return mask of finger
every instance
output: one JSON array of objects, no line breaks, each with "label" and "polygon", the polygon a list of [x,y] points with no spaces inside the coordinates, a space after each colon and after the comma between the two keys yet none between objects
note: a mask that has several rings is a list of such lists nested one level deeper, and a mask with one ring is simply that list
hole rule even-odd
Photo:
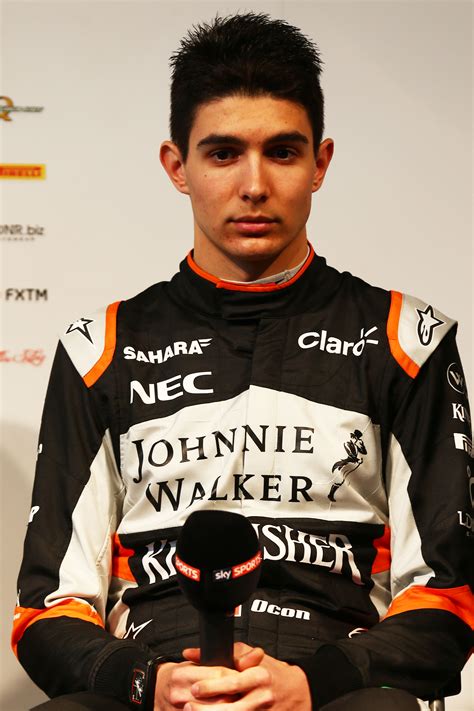
[{"label": "finger", "polygon": [[[219,707],[219,711],[258,711],[265,709],[272,708],[275,700],[272,690],[267,687],[255,689],[243,698],[238,698],[228,703],[223,703]],[[187,702],[182,711],[209,711],[209,704],[202,700],[198,701],[194,701]]]},{"label": "finger", "polygon": [[265,651],[261,648],[257,647],[255,648],[249,648],[249,651],[248,651],[238,658],[235,658],[235,665],[237,670],[241,672],[249,668],[257,666],[262,662],[265,655]]},{"label": "finger", "polygon": [[217,678],[231,674],[239,674],[235,670],[231,670],[225,667],[200,666],[189,662],[185,662],[175,666],[171,671],[171,682],[178,686],[190,686],[195,683],[204,680]]},{"label": "finger", "polygon": [[199,663],[200,659],[200,649],[198,648],[186,648],[182,650],[182,655],[186,660],[191,661],[195,663]]},{"label": "finger", "polygon": [[217,695],[224,694],[235,696],[236,695],[246,694],[256,688],[261,688],[270,686],[271,680],[271,676],[268,670],[261,666],[256,666],[242,672],[238,672],[229,670],[227,674],[220,676],[211,677],[195,682],[191,687],[191,692],[194,697],[199,700],[209,698]]},{"label": "finger", "polygon": [[241,642],[237,642],[235,643],[234,644],[234,656],[241,656],[246,653],[252,649],[252,647],[245,643]]}]

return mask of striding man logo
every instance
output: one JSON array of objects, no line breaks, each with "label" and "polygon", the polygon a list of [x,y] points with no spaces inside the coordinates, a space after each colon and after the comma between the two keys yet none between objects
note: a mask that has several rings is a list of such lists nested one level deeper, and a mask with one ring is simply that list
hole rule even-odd
[{"label": "striding man logo", "polygon": [[346,458],[336,461],[332,468],[332,473],[338,472],[341,478],[333,482],[328,496],[328,500],[335,501],[335,496],[337,491],[345,482],[348,476],[356,470],[364,461],[360,455],[366,455],[367,451],[360,430],[356,429],[350,435],[350,440],[344,443],[344,447],[348,456]]}]

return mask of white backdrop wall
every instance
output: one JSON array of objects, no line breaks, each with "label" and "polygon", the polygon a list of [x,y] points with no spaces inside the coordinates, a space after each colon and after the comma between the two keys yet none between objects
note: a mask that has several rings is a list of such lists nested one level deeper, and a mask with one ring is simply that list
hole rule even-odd
[{"label": "white backdrop wall", "polygon": [[[0,95],[9,97],[17,106],[44,106],[43,112],[11,112],[11,121],[0,120],[1,163],[46,165],[45,180],[1,179],[0,245],[2,262],[0,355],[2,448],[1,453],[1,654],[0,709],[20,711],[40,702],[45,696],[31,683],[9,650],[9,630],[30,499],[40,414],[58,332],[67,324],[100,305],[130,296],[156,281],[170,277],[192,244],[192,215],[188,197],[174,191],[158,160],[158,146],[168,135],[169,57],[191,24],[239,10],[262,10],[295,24],[319,43],[325,64],[323,80],[327,108],[325,136],[335,140],[335,155],[322,190],[316,194],[307,232],[314,248],[336,267],[349,270],[375,284],[415,294],[460,320],[459,345],[468,383],[473,389],[472,338],[472,167],[471,104],[472,4],[468,2],[323,0],[242,4],[237,2],[83,1],[5,0],[0,5],[1,41]],[[448,711],[472,711],[472,663],[463,674],[463,694],[447,702]],[[22,232],[12,233],[12,225],[21,225]]]}]

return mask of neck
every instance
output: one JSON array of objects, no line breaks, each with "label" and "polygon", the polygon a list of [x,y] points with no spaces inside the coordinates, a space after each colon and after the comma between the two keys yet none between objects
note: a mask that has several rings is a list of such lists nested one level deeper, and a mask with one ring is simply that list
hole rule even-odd
[{"label": "neck", "polygon": [[195,237],[193,256],[195,263],[206,272],[227,281],[251,282],[265,278],[284,271],[293,269],[304,261],[309,249],[305,232],[279,252],[271,250],[272,245],[266,245],[261,237],[258,241],[254,253],[249,249],[247,254],[224,252],[207,239],[199,239]]},{"label": "neck", "polygon": [[310,253],[310,247],[308,243],[306,253],[304,259],[295,266],[276,273],[272,273],[271,275],[250,281],[226,280],[230,283],[245,285],[269,284],[272,283],[281,284],[288,281],[293,278],[305,263]]}]

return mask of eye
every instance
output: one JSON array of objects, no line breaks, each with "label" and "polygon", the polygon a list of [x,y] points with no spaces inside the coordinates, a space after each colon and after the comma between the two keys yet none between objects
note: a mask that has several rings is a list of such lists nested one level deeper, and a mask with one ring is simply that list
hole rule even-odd
[{"label": "eye", "polygon": [[[296,155],[295,151],[294,151],[289,148],[283,146],[279,147],[273,148],[271,152],[275,154],[277,153],[281,154],[277,157],[284,160],[288,158],[294,157]],[[281,155],[282,153],[286,154],[288,155]]]},{"label": "eye", "polygon": [[223,162],[229,158],[228,154],[232,154],[235,152],[231,149],[220,149],[210,154],[211,159],[212,158],[216,158],[217,162]]}]

